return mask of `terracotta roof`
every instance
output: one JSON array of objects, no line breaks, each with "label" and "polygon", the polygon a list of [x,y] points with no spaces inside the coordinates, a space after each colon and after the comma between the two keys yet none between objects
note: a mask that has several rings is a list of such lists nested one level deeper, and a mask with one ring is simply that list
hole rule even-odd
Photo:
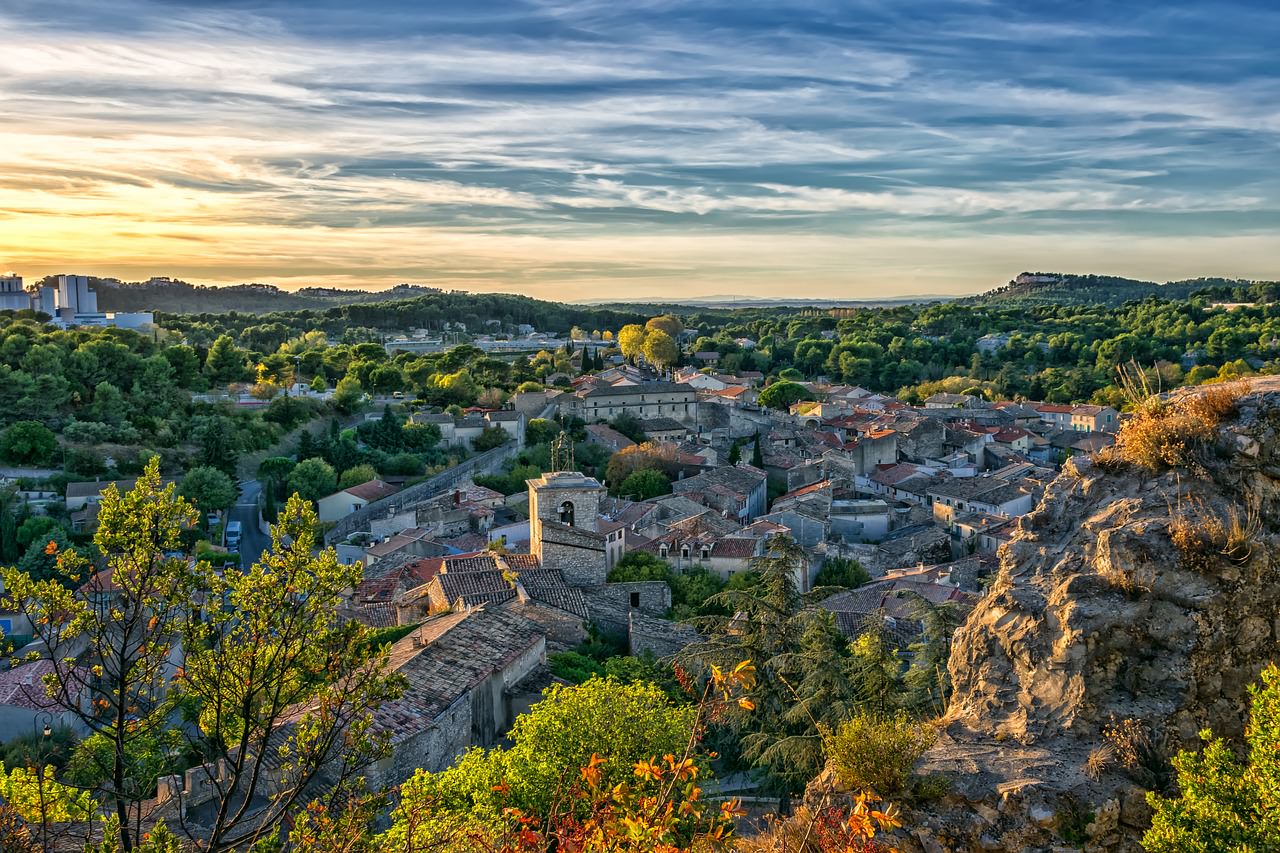
[{"label": "terracotta roof", "polygon": [[58,705],[56,701],[47,695],[46,688],[43,680],[45,676],[54,672],[55,666],[51,660],[42,659],[18,665],[0,673],[0,705],[14,706],[34,710],[56,710]]}]

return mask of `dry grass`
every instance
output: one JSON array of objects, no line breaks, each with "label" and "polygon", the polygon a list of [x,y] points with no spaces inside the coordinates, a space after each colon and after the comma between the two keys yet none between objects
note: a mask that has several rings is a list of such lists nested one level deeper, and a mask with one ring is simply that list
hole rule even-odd
[{"label": "dry grass", "polygon": [[1246,564],[1253,555],[1255,543],[1264,530],[1261,514],[1253,503],[1243,512],[1233,504],[1228,507],[1225,516],[1198,500],[1193,500],[1184,505],[1180,499],[1178,508],[1170,510],[1169,536],[1178,551],[1183,564],[1195,570],[1203,570],[1210,567],[1219,555],[1238,565]]},{"label": "dry grass", "polygon": [[[1201,461],[1203,452],[1216,440],[1218,426],[1235,411],[1237,401],[1246,391],[1245,383],[1225,383],[1199,388],[1170,401],[1151,395],[1137,406],[1134,414],[1121,426],[1115,445],[1099,453],[1097,459],[1103,465],[1125,463],[1154,472],[1176,467],[1186,467]],[[1144,386],[1134,384],[1132,393],[1138,394],[1146,390]]]},{"label": "dry grass", "polygon": [[1116,754],[1115,748],[1109,741],[1094,748],[1090,753],[1085,764],[1085,771],[1088,776],[1095,781],[1101,778],[1101,776],[1114,762]]}]

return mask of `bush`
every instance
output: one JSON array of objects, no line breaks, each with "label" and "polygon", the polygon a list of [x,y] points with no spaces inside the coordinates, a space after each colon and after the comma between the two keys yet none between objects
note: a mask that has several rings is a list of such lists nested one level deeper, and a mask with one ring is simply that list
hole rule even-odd
[{"label": "bush", "polygon": [[1236,403],[1246,389],[1242,382],[1206,386],[1169,401],[1154,396],[1143,402],[1136,413],[1122,424],[1113,447],[1100,451],[1096,458],[1103,466],[1125,463],[1153,472],[1159,472],[1169,468],[1189,466],[1201,460],[1205,452],[1216,438],[1218,426],[1235,411]]},{"label": "bush", "polygon": [[828,763],[842,784],[853,792],[872,792],[884,798],[907,792],[915,763],[936,741],[936,731],[932,726],[912,720],[903,711],[891,717],[879,717],[863,712],[844,722],[833,732],[828,729],[823,734]]},{"label": "bush", "polygon": [[1252,703],[1246,734],[1247,761],[1240,761],[1230,745],[1207,730],[1200,734],[1206,745],[1202,752],[1180,752],[1174,760],[1180,796],[1168,799],[1152,792],[1147,797],[1154,811],[1151,828],[1143,838],[1143,847],[1151,853],[1179,853],[1183,851],[1280,850],[1280,670],[1273,663],[1261,673],[1261,684],[1250,687]]},{"label": "bush", "polygon": [[13,463],[42,465],[52,461],[57,451],[57,440],[53,432],[37,421],[24,420],[12,424],[0,432],[0,458]]},{"label": "bush", "polygon": [[547,663],[552,674],[573,684],[581,684],[596,676],[603,676],[606,668],[592,658],[574,651],[567,651],[554,653],[548,656]]},{"label": "bush", "polygon": [[860,587],[871,579],[866,569],[858,561],[848,558],[836,557],[827,559],[823,564],[815,579],[815,587],[832,586],[851,588]]},{"label": "bush", "polygon": [[483,429],[472,441],[472,449],[477,452],[483,452],[503,446],[510,441],[510,434],[500,426],[491,426]]}]

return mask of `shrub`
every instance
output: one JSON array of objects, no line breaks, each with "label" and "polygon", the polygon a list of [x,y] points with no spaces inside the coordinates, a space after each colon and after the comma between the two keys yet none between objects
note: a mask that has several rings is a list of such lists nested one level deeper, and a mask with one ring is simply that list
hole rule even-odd
[{"label": "shrub", "polygon": [[834,732],[828,729],[823,734],[828,763],[842,784],[854,792],[871,792],[884,798],[907,791],[915,763],[936,741],[936,731],[931,725],[912,720],[904,711],[892,716],[878,716],[863,712],[840,724]]},{"label": "shrub", "polygon": [[1246,731],[1247,761],[1241,761],[1227,742],[1213,737],[1208,729],[1200,734],[1206,745],[1202,752],[1181,751],[1173,761],[1180,792],[1178,797],[1166,798],[1152,792],[1147,798],[1154,811],[1151,828],[1143,838],[1143,847],[1151,853],[1177,853],[1181,851],[1256,850],[1280,850],[1280,670],[1273,663],[1261,673],[1261,684],[1250,687],[1252,705]]},{"label": "shrub", "polygon": [[1234,412],[1237,402],[1246,389],[1243,383],[1226,383],[1197,389],[1170,401],[1153,396],[1144,402],[1133,416],[1122,424],[1114,446],[1098,453],[1097,460],[1104,464],[1127,463],[1154,473],[1175,467],[1186,467],[1198,462],[1216,437],[1217,429],[1224,419]]},{"label": "shrub", "polygon": [[581,684],[596,676],[604,676],[605,668],[590,657],[574,651],[567,651],[554,653],[548,656],[548,665],[552,674],[573,684]]}]

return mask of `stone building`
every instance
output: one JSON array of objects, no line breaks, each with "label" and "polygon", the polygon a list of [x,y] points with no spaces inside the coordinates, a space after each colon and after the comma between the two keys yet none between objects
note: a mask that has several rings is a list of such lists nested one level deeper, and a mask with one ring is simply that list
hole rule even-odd
[{"label": "stone building", "polygon": [[576,396],[572,404],[574,412],[589,422],[612,419],[620,415],[628,414],[641,419],[670,418],[689,424],[696,423],[698,409],[696,391],[691,386],[659,381],[630,385],[617,385],[590,388]]},{"label": "stone building", "polygon": [[606,582],[606,536],[598,531],[600,499],[605,490],[598,481],[579,472],[559,471],[529,480],[530,549],[542,568],[558,570],[572,587],[601,587]]},{"label": "stone building", "polygon": [[537,691],[537,683],[522,689],[522,682],[534,678],[545,661],[546,643],[543,629],[521,616],[499,610],[479,609],[448,613],[430,620],[391,647],[389,665],[408,682],[403,697],[381,704],[374,716],[375,729],[389,734],[392,748],[389,755],[372,768],[370,775],[378,784],[393,785],[408,779],[419,767],[434,773],[446,768],[471,745],[492,746],[509,728],[517,712],[528,702],[523,694]]}]

